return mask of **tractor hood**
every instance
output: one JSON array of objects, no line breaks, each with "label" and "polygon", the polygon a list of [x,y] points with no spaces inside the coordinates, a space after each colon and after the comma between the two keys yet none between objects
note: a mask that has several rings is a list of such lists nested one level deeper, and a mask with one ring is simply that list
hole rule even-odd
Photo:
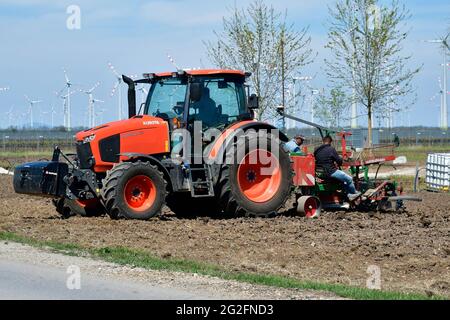
[{"label": "tractor hood", "polygon": [[94,140],[98,140],[107,137],[118,134],[122,134],[127,132],[146,129],[150,129],[162,126],[162,125],[167,126],[167,122],[160,118],[147,115],[138,115],[128,119],[107,123],[90,129],[79,132],[76,135],[76,141],[81,142],[90,142]]}]

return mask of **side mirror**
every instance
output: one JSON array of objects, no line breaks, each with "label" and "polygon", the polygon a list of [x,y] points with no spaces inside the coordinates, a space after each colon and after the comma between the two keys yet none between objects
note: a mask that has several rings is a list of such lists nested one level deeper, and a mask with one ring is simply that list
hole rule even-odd
[{"label": "side mirror", "polygon": [[196,82],[190,84],[190,100],[196,102],[200,100],[202,96],[203,88],[203,84],[201,83]]},{"label": "side mirror", "polygon": [[251,94],[248,100],[248,107],[250,110],[254,110],[259,108],[259,97],[255,94]]}]

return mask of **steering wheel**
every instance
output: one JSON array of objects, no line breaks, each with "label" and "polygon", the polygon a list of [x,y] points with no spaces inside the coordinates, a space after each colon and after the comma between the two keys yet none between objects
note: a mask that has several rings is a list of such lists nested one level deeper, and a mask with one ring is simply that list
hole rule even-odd
[{"label": "steering wheel", "polygon": [[178,115],[181,115],[182,114],[184,110],[184,106],[181,106],[177,105],[173,107],[173,111]]}]

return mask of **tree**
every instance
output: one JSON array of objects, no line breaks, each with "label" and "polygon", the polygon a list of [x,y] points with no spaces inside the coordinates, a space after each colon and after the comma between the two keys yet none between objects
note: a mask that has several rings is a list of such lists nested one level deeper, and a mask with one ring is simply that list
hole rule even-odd
[{"label": "tree", "polygon": [[318,99],[316,103],[315,108],[316,117],[320,120],[327,126],[336,128],[340,128],[342,124],[342,121],[348,120],[350,117],[346,116],[349,108],[348,100],[349,100],[345,93],[340,87],[330,90],[329,95],[325,93],[321,94]]},{"label": "tree", "polygon": [[309,47],[311,39],[308,35],[308,27],[297,31],[292,24],[287,24],[287,13],[283,14],[276,12],[272,6],[268,6],[261,0],[256,0],[244,9],[240,9],[235,6],[231,11],[231,16],[223,19],[223,31],[215,33],[217,40],[212,42],[205,42],[207,53],[213,64],[220,68],[226,68],[244,70],[252,73],[250,84],[260,98],[260,108],[257,113],[257,119],[268,119],[276,116],[275,106],[283,102],[284,93],[283,89],[286,81],[292,78],[295,73],[299,72],[302,67],[312,62],[313,51]]},{"label": "tree", "polygon": [[329,40],[327,46],[332,52],[333,59],[325,61],[327,75],[332,82],[353,92],[352,99],[365,107],[368,119],[368,144],[372,146],[372,119],[375,113],[382,114],[401,111],[402,107],[396,107],[395,103],[402,99],[403,106],[406,107],[415,101],[415,97],[408,101],[414,90],[411,83],[415,75],[419,72],[421,68],[408,69],[407,65],[411,57],[402,55],[402,44],[408,35],[408,31],[404,31],[405,24],[410,16],[409,11],[395,0],[388,6],[381,6],[378,0],[338,0],[334,6],[329,8],[331,18],[328,35]]}]

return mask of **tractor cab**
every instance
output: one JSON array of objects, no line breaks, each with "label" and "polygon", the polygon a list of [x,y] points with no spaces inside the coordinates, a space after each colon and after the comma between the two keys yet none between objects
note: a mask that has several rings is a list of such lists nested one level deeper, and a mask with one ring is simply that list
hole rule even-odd
[{"label": "tractor cab", "polygon": [[[245,80],[250,75],[240,71],[226,70],[195,70],[191,71],[180,71],[172,73],[144,74],[144,79],[133,82],[150,84],[149,92],[145,102],[141,107],[142,114],[161,118],[169,122],[171,129],[184,128],[191,129],[195,121],[201,121],[203,129],[213,128],[222,129],[237,121],[254,118],[251,110],[258,106],[253,102],[248,104],[246,97]],[[253,96],[251,101],[255,100]]]}]

